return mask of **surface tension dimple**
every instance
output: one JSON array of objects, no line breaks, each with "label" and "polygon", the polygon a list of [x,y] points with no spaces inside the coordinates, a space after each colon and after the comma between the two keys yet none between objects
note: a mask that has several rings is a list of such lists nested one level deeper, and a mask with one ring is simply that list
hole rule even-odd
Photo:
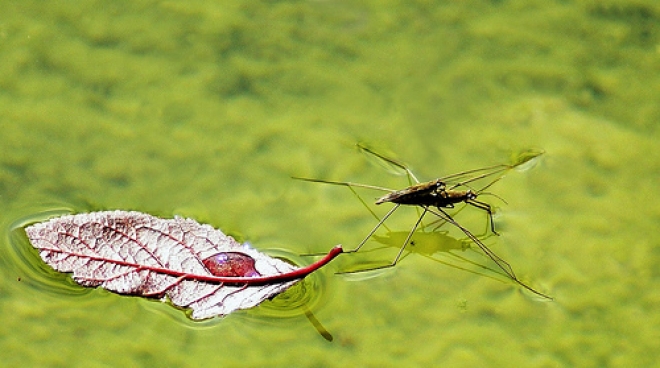
[{"label": "surface tension dimple", "polygon": [[202,261],[204,265],[214,276],[225,277],[256,277],[261,276],[255,267],[255,260],[251,257],[245,254],[236,252],[221,252],[207,258]]}]

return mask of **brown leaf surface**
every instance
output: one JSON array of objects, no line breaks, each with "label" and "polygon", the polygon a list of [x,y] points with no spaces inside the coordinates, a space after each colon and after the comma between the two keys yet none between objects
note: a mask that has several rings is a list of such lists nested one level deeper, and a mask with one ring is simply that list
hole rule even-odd
[{"label": "brown leaf surface", "polygon": [[73,273],[73,279],[82,286],[103,288],[117,293],[168,299],[176,306],[192,309],[192,319],[202,319],[228,314],[235,310],[250,308],[285,290],[307,275],[325,264],[342,252],[341,247],[337,246],[321,260],[304,268],[299,268],[278,259],[272,258],[236,241],[218,230],[190,219],[163,219],[137,212],[110,211],[65,216],[27,227],[26,232],[33,246],[39,250],[41,258],[57,271]]}]

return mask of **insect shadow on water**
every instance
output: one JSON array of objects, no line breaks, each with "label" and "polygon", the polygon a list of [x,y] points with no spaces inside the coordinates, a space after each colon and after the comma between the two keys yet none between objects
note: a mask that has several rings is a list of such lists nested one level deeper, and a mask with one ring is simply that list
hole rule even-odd
[{"label": "insect shadow on water", "polygon": [[[499,274],[490,267],[482,264],[462,254],[469,250],[477,251],[471,247],[472,241],[468,238],[457,239],[450,235],[447,230],[439,231],[435,230],[432,231],[416,232],[408,243],[404,252],[400,258],[399,262],[411,254],[415,254],[452,268],[497,280],[491,273],[492,272]],[[400,248],[402,242],[408,235],[408,231],[388,231],[384,236],[380,236],[375,233],[372,237],[375,241],[384,245],[360,252],[362,253],[373,252],[394,247]],[[461,263],[451,262],[435,256],[438,253],[443,253]]]},{"label": "insect shadow on water", "polygon": [[[442,177],[426,182],[420,182],[414,174],[405,164],[381,154],[359,143],[358,148],[362,151],[373,156],[382,161],[405,172],[409,181],[409,186],[400,190],[395,190],[378,186],[358,183],[334,181],[319,179],[296,177],[294,179],[327,184],[347,186],[379,221],[363,240],[354,249],[343,251],[347,253],[354,253],[359,251],[363,246],[398,208],[403,205],[417,207],[421,212],[405,239],[393,261],[389,264],[344,273],[355,273],[387,268],[395,266],[401,258],[414,233],[420,226],[424,228],[422,221],[429,212],[437,217],[434,223],[436,229],[447,223],[451,224],[460,230],[513,281],[533,293],[548,300],[553,300],[550,296],[536,290],[519,279],[514,272],[510,264],[496,254],[468,229],[456,221],[446,210],[453,208],[458,204],[463,203],[481,210],[487,213],[490,230],[494,235],[499,235],[495,229],[493,218],[493,209],[491,205],[477,199],[479,195],[496,195],[485,192],[490,187],[504,177],[507,172],[515,168],[521,167],[544,153],[543,151],[529,151],[521,154],[513,164],[502,164],[464,171]],[[354,188],[363,188],[389,192],[376,200],[375,204],[391,203],[395,205],[380,219],[356,192]],[[483,182],[487,183],[476,190],[473,186]]]}]

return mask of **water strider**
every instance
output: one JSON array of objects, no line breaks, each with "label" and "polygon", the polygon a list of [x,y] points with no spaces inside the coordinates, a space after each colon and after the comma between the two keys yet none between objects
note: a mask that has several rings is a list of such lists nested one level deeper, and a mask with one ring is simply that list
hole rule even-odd
[{"label": "water strider", "polygon": [[[358,148],[388,163],[405,171],[412,185],[400,190],[394,190],[382,187],[357,183],[305,178],[294,178],[301,180],[349,187],[356,194],[353,187],[372,189],[389,193],[377,199],[375,204],[391,203],[395,204],[360,243],[353,249],[344,252],[349,253],[357,252],[401,205],[420,207],[422,211],[391,264],[351,272],[362,272],[391,267],[397,264],[410,240],[425,216],[429,212],[436,216],[444,223],[449,223],[458,228],[474,242],[508,277],[521,286],[539,296],[551,300],[551,297],[534,289],[517,278],[510,264],[497,255],[491,250],[469,230],[457,222],[445,209],[452,208],[457,204],[463,203],[487,212],[491,231],[496,235],[493,219],[493,210],[490,204],[477,200],[478,196],[504,176],[507,171],[519,167],[541,155],[544,151],[531,151],[521,155],[515,163],[509,165],[503,164],[465,171],[435,179],[427,182],[420,182],[406,165],[393,159],[382,155],[359,143]],[[489,183],[478,189],[473,189],[469,184],[489,179]]]}]

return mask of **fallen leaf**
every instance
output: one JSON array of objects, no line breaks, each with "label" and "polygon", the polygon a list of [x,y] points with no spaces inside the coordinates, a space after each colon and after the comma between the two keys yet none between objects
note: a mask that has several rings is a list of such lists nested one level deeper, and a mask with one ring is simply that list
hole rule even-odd
[{"label": "fallen leaf", "polygon": [[59,272],[71,272],[76,283],[88,287],[100,287],[117,293],[169,300],[174,305],[192,310],[191,319],[203,319],[230,314],[234,310],[251,308],[285,290],[309,274],[328,263],[344,250],[337,245],[324,257],[311,265],[301,268],[263,254],[208,225],[202,225],[193,220],[180,218],[164,219],[137,212],[107,211],[64,216],[26,227],[27,236],[45,262]]}]

